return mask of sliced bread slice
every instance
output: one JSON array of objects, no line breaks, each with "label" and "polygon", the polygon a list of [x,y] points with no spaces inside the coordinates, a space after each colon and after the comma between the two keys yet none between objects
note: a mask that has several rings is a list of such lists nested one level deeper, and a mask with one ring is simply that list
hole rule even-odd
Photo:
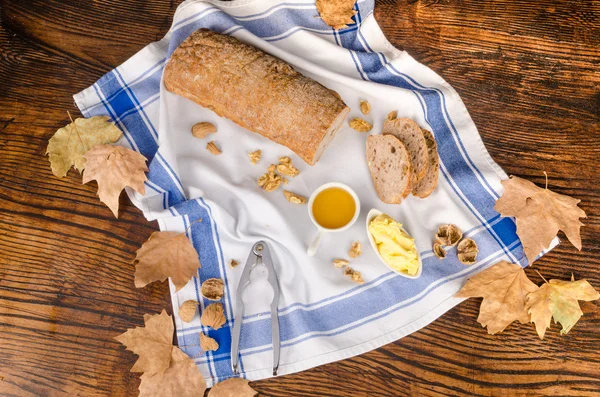
[{"label": "sliced bread slice", "polygon": [[424,178],[427,172],[429,162],[428,159],[427,145],[422,131],[418,124],[412,120],[407,118],[397,118],[399,119],[388,120],[384,121],[383,134],[391,134],[400,140],[408,150],[411,158],[411,163],[413,168],[412,175],[412,185],[416,186],[420,180]]},{"label": "sliced bread slice", "polygon": [[410,156],[404,144],[398,139],[391,135],[380,135],[370,135],[367,140],[366,147],[366,152],[367,162],[376,191],[380,199],[384,202],[390,204],[399,204],[411,191],[411,180],[412,168]]},{"label": "sliced bread slice", "polygon": [[417,197],[424,198],[428,197],[434,190],[438,182],[440,163],[437,149],[437,145],[432,133],[425,129],[421,129],[426,140],[429,164],[427,173],[424,178],[419,181],[412,189],[412,194]]}]

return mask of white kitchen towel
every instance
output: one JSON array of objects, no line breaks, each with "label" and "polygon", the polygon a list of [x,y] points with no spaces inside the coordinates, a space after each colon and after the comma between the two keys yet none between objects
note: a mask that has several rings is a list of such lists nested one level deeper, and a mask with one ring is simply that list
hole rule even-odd
[{"label": "white kitchen towel", "polygon": [[[460,97],[441,77],[388,42],[373,17],[373,0],[357,2],[353,25],[336,32],[322,22],[312,1],[241,0],[229,2],[188,0],[177,9],[171,29],[161,41],[152,43],[74,98],[84,116],[109,115],[124,132],[123,144],[143,154],[150,161],[146,196],[127,191],[148,219],[158,219],[161,230],[186,232],[198,252],[202,266],[197,276],[178,292],[171,292],[179,345],[197,364],[210,385],[232,376],[230,356],[231,334],[236,288],[250,248],[258,240],[266,240],[271,248],[281,290],[279,313],[282,351],[278,374],[287,374],[367,352],[422,328],[461,301],[453,297],[466,278],[503,259],[526,266],[513,219],[500,217],[493,207],[502,190],[500,181],[507,176],[488,154]],[[428,199],[410,197],[400,205],[384,205],[376,195],[365,160],[366,135],[343,126],[316,166],[308,166],[288,149],[251,132],[190,101],[166,91],[162,83],[162,71],[176,47],[199,27],[234,36],[282,59],[339,94],[352,110],[349,117],[360,115],[359,100],[368,100],[374,110],[365,118],[374,124],[373,133],[379,133],[387,114],[395,109],[400,117],[409,117],[435,134],[441,161],[439,186]],[[306,249],[316,232],[308,217],[307,206],[286,202],[281,189],[267,194],[257,186],[257,178],[282,155],[291,156],[300,173],[286,188],[307,197],[317,186],[330,181],[344,182],[356,190],[362,203],[361,216],[353,227],[342,233],[326,235],[315,258],[307,257]],[[271,322],[269,308],[272,293],[259,266],[243,296],[246,306],[241,337],[241,376],[255,380],[272,376]],[[380,263],[369,245],[365,228],[365,214],[375,207],[401,221],[414,238],[423,260],[423,273],[416,281],[400,277]],[[202,310],[210,303],[199,294],[201,282],[214,277],[226,280],[223,304],[228,321],[217,331],[201,326],[198,313],[190,323],[182,322],[176,311],[185,300],[198,300]],[[436,259],[430,248],[438,225],[454,223],[479,244],[478,262],[470,267],[460,263],[453,248],[445,260]],[[352,242],[360,239],[364,253],[349,265],[362,273],[365,284],[356,284],[331,264],[334,258],[345,258]],[[204,120],[215,124],[219,132],[202,141],[191,136],[191,125]],[[219,350],[203,353],[199,346],[199,334],[204,331],[219,343]],[[261,148],[264,158],[255,166],[249,162],[247,152]],[[214,140],[224,153],[215,157],[205,149],[208,140]],[[229,266],[231,258],[242,262],[236,269]]]}]

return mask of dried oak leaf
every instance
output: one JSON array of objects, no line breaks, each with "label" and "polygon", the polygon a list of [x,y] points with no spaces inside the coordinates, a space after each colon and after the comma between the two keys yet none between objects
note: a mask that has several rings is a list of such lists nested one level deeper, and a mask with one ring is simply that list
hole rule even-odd
[{"label": "dried oak leaf", "polygon": [[470,278],[455,296],[460,298],[483,297],[477,321],[487,328],[489,334],[495,334],[502,331],[516,319],[525,324],[531,320],[525,306],[527,295],[539,289],[526,275],[521,266],[503,261],[497,264]]},{"label": "dried oak leaf", "polygon": [[526,308],[531,317],[531,322],[535,323],[536,330],[541,340],[544,338],[546,329],[550,327],[551,318],[554,318],[555,323],[560,323],[562,326],[561,334],[566,334],[578,321],[583,314],[580,308],[578,301],[592,301],[600,298],[600,294],[591,286],[587,280],[579,280],[575,281],[572,277],[572,281],[551,280],[542,285],[538,290],[531,293],[527,296],[527,301]]},{"label": "dried oak leaf", "polygon": [[196,312],[197,307],[198,305],[197,301],[193,300],[186,300],[180,307],[178,313],[179,316],[184,322],[189,323],[193,318]]},{"label": "dried oak leaf", "polygon": [[83,118],[77,118],[71,123],[59,129],[49,140],[46,152],[49,156],[52,171],[55,176],[60,177],[66,176],[72,165],[80,172],[85,168],[86,159],[82,156],[92,147],[99,144],[103,144],[114,143],[122,136],[122,132],[105,116],[95,116],[87,119]]},{"label": "dried oak leaf", "polygon": [[342,268],[348,265],[349,263],[349,261],[344,259],[334,259],[333,261],[333,265],[338,268]]},{"label": "dried oak leaf", "polygon": [[440,259],[444,259],[445,258],[447,254],[445,250],[442,245],[438,242],[434,242],[433,247],[433,251],[436,256]]},{"label": "dried oak leaf", "polygon": [[316,5],[318,12],[325,23],[337,30],[345,28],[349,24],[354,24],[352,17],[358,12],[353,9],[356,0],[317,0]]},{"label": "dried oak leaf", "polygon": [[224,283],[222,279],[212,278],[203,282],[201,288],[201,293],[203,297],[209,300],[218,301],[223,297],[224,291]]},{"label": "dried oak leaf", "polygon": [[171,318],[164,309],[160,314],[144,316],[145,326],[131,329],[114,338],[139,357],[131,369],[131,372],[143,372],[149,375],[162,373],[166,371],[170,364],[173,347],[172,341],[174,329],[173,323]]},{"label": "dried oak leaf", "polygon": [[248,153],[248,156],[252,164],[256,164],[260,161],[262,153],[262,151],[261,150],[257,150]]},{"label": "dried oak leaf", "polygon": [[372,125],[366,121],[360,118],[354,118],[349,121],[349,126],[353,129],[358,132],[368,132],[372,129]]},{"label": "dried oak leaf", "polygon": [[371,110],[371,106],[368,101],[365,100],[361,100],[360,103],[360,108],[361,112],[363,115],[367,115],[369,114]]},{"label": "dried oak leaf", "polygon": [[348,276],[354,281],[357,283],[361,284],[365,283],[360,272],[354,270],[348,266],[347,265],[344,271],[344,274]]},{"label": "dried oak leaf", "polygon": [[586,217],[586,213],[577,206],[580,200],[564,195],[556,193],[546,188],[540,188],[533,183],[524,179],[512,176],[510,179],[502,181],[505,191],[497,201],[494,208],[503,216],[515,216],[517,228],[516,232],[522,243],[530,265],[544,249],[548,248],[551,242],[557,234],[559,230],[563,231],[569,240],[580,251],[581,247],[580,227],[584,225],[578,219]]},{"label": "dried oak leaf", "polygon": [[170,357],[170,363],[168,368],[162,373],[151,374],[145,373],[140,377],[141,381],[139,388],[139,397],[195,397],[204,395],[206,388],[206,384],[204,378],[193,360],[177,347],[173,347]]},{"label": "dried oak leaf", "polygon": [[287,201],[291,203],[298,204],[305,204],[307,201],[306,197],[297,194],[287,190],[284,190],[284,195]]},{"label": "dried oak leaf", "polygon": [[216,330],[220,328],[226,321],[222,304],[218,303],[214,303],[207,306],[203,312],[201,318],[201,324],[212,328]]},{"label": "dried oak leaf", "polygon": [[215,384],[208,394],[208,397],[252,397],[259,393],[251,388],[247,379],[235,378],[230,378],[222,382]]},{"label": "dried oak leaf", "polygon": [[135,274],[135,287],[140,288],[154,281],[163,281],[170,277],[177,291],[184,287],[191,278],[196,275],[198,270],[201,266],[197,253],[189,239],[182,233],[163,231],[159,232],[153,232],[149,239],[137,250],[136,257],[133,263],[136,267]]},{"label": "dried oak leaf", "polygon": [[147,179],[145,174],[148,170],[146,163],[146,158],[141,154],[121,146],[103,145],[96,145],[83,155],[86,160],[82,183],[85,184],[93,180],[97,181],[99,198],[103,202],[110,208],[114,215],[118,218],[119,197],[122,190],[127,186],[129,186],[141,195],[145,195],[145,187],[144,183]]},{"label": "dried oak leaf", "polygon": [[457,251],[457,255],[460,262],[466,265],[471,265],[475,263],[477,256],[479,252],[477,245],[474,240],[469,238],[465,238],[458,244]]},{"label": "dried oak leaf", "polygon": [[356,258],[360,256],[362,252],[362,246],[360,242],[361,241],[357,241],[353,242],[348,254],[350,258]]},{"label": "dried oak leaf", "polygon": [[451,224],[446,224],[448,225],[443,225],[439,227],[437,232],[435,236],[435,241],[440,243],[441,245],[450,246],[454,246],[459,242],[463,235],[459,228],[455,225]]},{"label": "dried oak leaf", "polygon": [[216,133],[217,131],[216,126],[209,122],[201,122],[194,124],[192,128],[192,133],[194,137],[201,139],[205,138],[210,134]]},{"label": "dried oak leaf", "polygon": [[214,351],[218,350],[219,346],[219,344],[212,338],[208,336],[201,332],[200,337],[200,345],[201,349],[205,352],[210,351]]}]

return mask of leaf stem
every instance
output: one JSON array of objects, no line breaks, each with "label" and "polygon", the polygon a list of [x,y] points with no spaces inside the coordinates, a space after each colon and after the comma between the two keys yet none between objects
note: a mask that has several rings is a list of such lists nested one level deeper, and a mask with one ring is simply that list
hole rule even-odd
[{"label": "leaf stem", "polygon": [[542,276],[540,272],[536,269],[537,270],[535,270],[538,274],[544,281],[544,282],[548,283],[548,281]]},{"label": "leaf stem", "polygon": [[[87,151],[86,148],[86,147],[80,135],[76,125],[69,111],[67,111],[67,113],[78,137],[84,150]],[[67,143],[67,146],[70,138],[70,134]]]},{"label": "leaf stem", "polygon": [[546,171],[543,171],[543,172],[545,176],[545,188],[547,191],[548,187],[548,176]]}]

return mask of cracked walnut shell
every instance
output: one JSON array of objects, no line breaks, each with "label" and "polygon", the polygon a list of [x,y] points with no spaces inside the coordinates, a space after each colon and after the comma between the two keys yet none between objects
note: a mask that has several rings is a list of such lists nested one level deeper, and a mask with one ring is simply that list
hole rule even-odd
[{"label": "cracked walnut shell", "polygon": [[207,306],[203,312],[201,318],[201,324],[212,328],[216,330],[220,328],[224,325],[226,321],[222,304],[218,303],[214,303]]},{"label": "cracked walnut shell", "polygon": [[200,345],[201,349],[205,352],[210,351],[214,351],[218,350],[219,346],[219,344],[212,338],[208,336],[201,332],[200,337]]},{"label": "cracked walnut shell", "polygon": [[459,228],[455,225],[451,224],[446,224],[448,225],[443,225],[439,227],[437,232],[435,236],[435,241],[440,243],[441,245],[450,246],[454,246],[459,242],[463,235]]},{"label": "cracked walnut shell", "polygon": [[181,320],[187,323],[189,323],[193,318],[196,312],[197,306],[197,302],[194,300],[186,300],[180,307],[178,313]]},{"label": "cracked walnut shell", "polygon": [[473,239],[469,238],[465,238],[458,244],[457,251],[457,255],[460,262],[466,265],[471,265],[475,263],[479,251],[477,245]]},{"label": "cracked walnut shell", "polygon": [[201,293],[203,297],[209,300],[218,301],[223,297],[224,291],[224,284],[223,280],[216,278],[211,278],[203,282],[201,288]]},{"label": "cracked walnut shell", "polygon": [[444,259],[445,258],[447,253],[446,252],[445,250],[439,242],[434,242],[433,249],[434,254],[440,259]]}]

